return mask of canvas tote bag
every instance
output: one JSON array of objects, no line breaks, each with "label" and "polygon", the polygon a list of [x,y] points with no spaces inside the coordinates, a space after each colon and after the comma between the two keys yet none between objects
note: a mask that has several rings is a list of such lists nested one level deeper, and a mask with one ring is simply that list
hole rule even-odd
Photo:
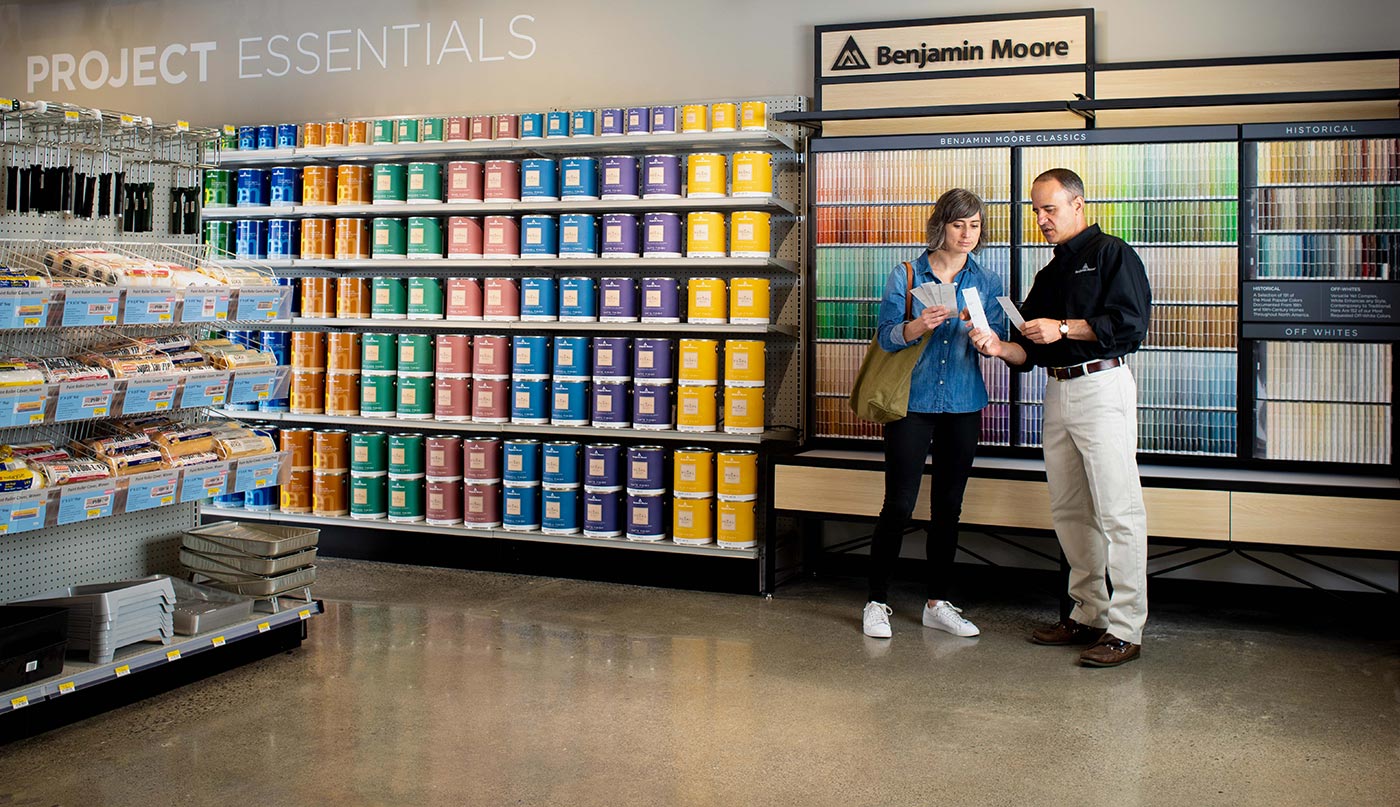
[{"label": "canvas tote bag", "polygon": [[[877,423],[888,423],[907,416],[912,372],[929,341],[925,338],[918,346],[891,353],[879,346],[877,334],[871,339],[849,397],[849,405],[858,417]],[[912,265],[906,261],[905,321],[912,317],[912,288],[914,277]]]}]

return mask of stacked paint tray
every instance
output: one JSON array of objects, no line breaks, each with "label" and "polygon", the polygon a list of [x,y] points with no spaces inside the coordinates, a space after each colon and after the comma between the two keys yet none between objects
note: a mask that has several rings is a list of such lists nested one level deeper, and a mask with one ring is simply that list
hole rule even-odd
[{"label": "stacked paint tray", "polygon": [[247,620],[252,616],[254,599],[209,586],[174,578],[173,582],[177,598],[174,613],[174,628],[177,635],[190,636],[225,628]]},{"label": "stacked paint tray", "polygon": [[171,578],[162,574],[135,580],[67,587],[25,600],[25,604],[68,608],[68,652],[86,651],[90,662],[98,664],[111,663],[117,650],[128,645],[148,641],[169,644],[174,634],[173,615],[176,599]]},{"label": "stacked paint tray", "polygon": [[269,525],[250,525],[233,522],[220,522],[184,532],[180,557],[181,562],[190,572],[209,579],[211,586],[238,594],[260,598],[270,598],[304,589],[307,596],[316,576],[315,560],[320,529]]}]

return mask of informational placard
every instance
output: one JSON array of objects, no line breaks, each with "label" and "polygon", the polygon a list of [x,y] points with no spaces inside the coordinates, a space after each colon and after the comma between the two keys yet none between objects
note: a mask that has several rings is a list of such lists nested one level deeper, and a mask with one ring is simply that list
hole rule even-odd
[{"label": "informational placard", "polygon": [[60,494],[57,523],[63,525],[113,515],[117,494],[117,486],[113,478],[86,483],[81,483],[63,487]]},{"label": "informational placard", "polygon": [[12,534],[42,528],[47,517],[47,490],[21,495],[0,497],[0,534]]},{"label": "informational placard", "polygon": [[175,504],[177,495],[180,475],[177,470],[161,470],[130,477],[126,501],[125,512],[135,512]]},{"label": "informational placard", "polygon": [[112,414],[112,405],[117,385],[113,380],[97,380],[64,383],[59,385],[57,403],[54,421],[61,422],[106,417]]},{"label": "informational placard", "polygon": [[1400,285],[1384,282],[1304,281],[1251,281],[1246,284],[1243,317],[1245,321],[1312,323],[1400,324]]},{"label": "informational placard", "polygon": [[280,369],[274,367],[235,371],[229,395],[229,402],[236,403],[257,402],[279,397],[278,383],[282,376]]},{"label": "informational placard", "polygon": [[42,424],[45,420],[46,403],[51,386],[42,384],[27,387],[0,389],[0,427],[10,427]]},{"label": "informational placard", "polygon": [[236,308],[236,320],[245,322],[268,321],[288,318],[290,314],[290,287],[245,288],[238,289]]},{"label": "informational placard", "polygon": [[204,373],[189,374],[185,379],[181,393],[180,408],[220,407],[226,403],[228,395],[231,376],[230,372],[220,372]]},{"label": "informational placard", "polygon": [[0,329],[16,329],[41,327],[47,324],[48,307],[51,293],[44,289],[16,288],[0,289]]},{"label": "informational placard", "polygon": [[228,320],[233,293],[228,289],[208,289],[188,288],[185,293],[181,311],[181,321],[185,323],[221,322]]},{"label": "informational placard", "polygon": [[169,411],[175,409],[180,387],[179,377],[160,376],[152,378],[132,378],[127,385],[121,409],[122,415],[133,415]]},{"label": "informational placard", "polygon": [[281,456],[275,454],[264,457],[253,458],[238,460],[235,474],[234,493],[244,492],[277,485],[280,476]]},{"label": "informational placard", "polygon": [[65,293],[63,312],[61,324],[66,327],[115,325],[118,321],[121,295],[117,290],[106,290],[92,291],[77,289],[68,289]]},{"label": "informational placard", "polygon": [[170,324],[174,322],[179,299],[177,294],[169,290],[128,290],[124,296],[124,304],[122,308],[122,323],[130,325]]},{"label": "informational placard", "polygon": [[197,501],[210,497],[224,495],[228,490],[230,462],[226,461],[195,466],[184,469],[181,480],[179,501],[183,503]]}]

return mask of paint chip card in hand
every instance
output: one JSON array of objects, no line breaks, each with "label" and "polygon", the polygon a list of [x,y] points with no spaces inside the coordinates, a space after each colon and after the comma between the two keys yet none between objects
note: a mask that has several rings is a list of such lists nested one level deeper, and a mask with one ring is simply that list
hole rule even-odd
[{"label": "paint chip card in hand", "polygon": [[968,288],[963,291],[964,299],[971,321],[975,328],[986,330],[990,330],[990,326],[983,308],[978,291],[974,288]]},{"label": "paint chip card in hand", "polygon": [[928,289],[929,284],[925,284],[920,286],[913,288],[911,293],[924,307],[931,307],[934,305],[934,299]]},{"label": "paint chip card in hand", "polygon": [[1009,296],[1001,296],[996,299],[1015,328],[1019,329],[1023,327],[1025,323],[1024,319]]}]

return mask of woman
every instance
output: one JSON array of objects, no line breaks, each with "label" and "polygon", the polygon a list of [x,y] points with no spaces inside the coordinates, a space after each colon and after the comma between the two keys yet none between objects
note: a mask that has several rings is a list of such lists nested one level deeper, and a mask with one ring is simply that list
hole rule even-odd
[{"label": "woman", "polygon": [[981,248],[985,229],[984,203],[972,192],[957,188],[941,195],[927,224],[928,250],[913,262],[913,289],[927,283],[953,285],[957,306],[925,306],[915,297],[910,320],[905,321],[907,273],[904,263],[894,268],[888,277],[879,313],[878,343],[890,353],[928,343],[913,370],[907,416],[884,426],[885,496],[873,537],[869,582],[869,600],[862,615],[865,635],[883,639],[891,636],[888,582],[920,489],[926,459],[931,456],[931,517],[927,530],[927,599],[922,616],[922,625],[969,638],[980,632],[946,597],[956,551],[962,500],[980,436],[981,410],[988,401],[978,357],[958,313],[965,310],[964,291],[976,288],[993,330],[1006,333],[1006,317],[994,300],[1004,292],[1000,277],[980,267],[971,255]]}]

